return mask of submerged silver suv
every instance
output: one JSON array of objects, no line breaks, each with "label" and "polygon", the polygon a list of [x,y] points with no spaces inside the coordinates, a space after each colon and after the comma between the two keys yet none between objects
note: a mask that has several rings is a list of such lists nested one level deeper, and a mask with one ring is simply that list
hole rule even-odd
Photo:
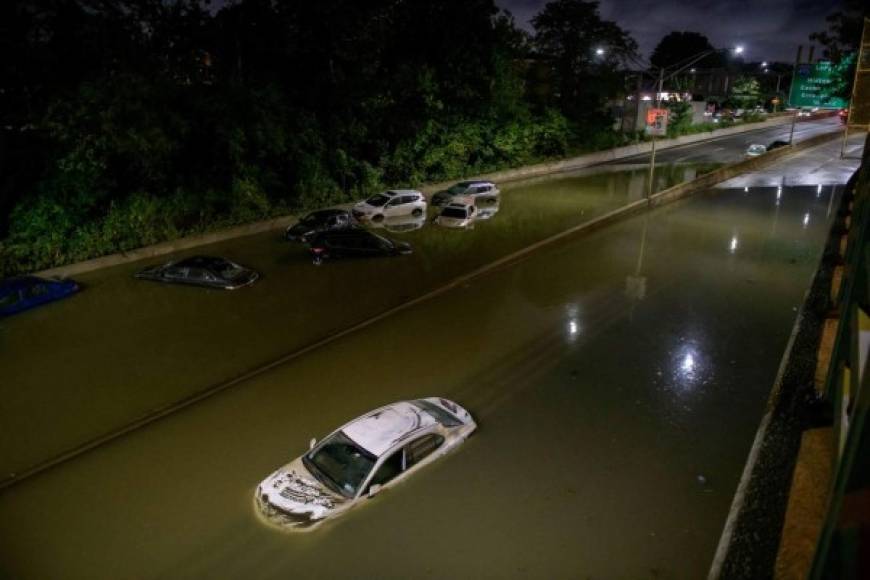
[{"label": "submerged silver suv", "polygon": [[457,197],[470,197],[475,199],[484,198],[494,198],[500,194],[500,191],[494,183],[488,181],[476,180],[458,182],[446,190],[438,191],[432,198],[432,204],[438,206],[446,205],[452,201]]}]

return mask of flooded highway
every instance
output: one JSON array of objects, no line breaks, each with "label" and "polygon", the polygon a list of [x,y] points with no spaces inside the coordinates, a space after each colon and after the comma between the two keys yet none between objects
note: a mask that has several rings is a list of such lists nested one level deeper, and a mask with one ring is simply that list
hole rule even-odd
[{"label": "flooded highway", "polygon": [[[424,218],[388,223],[377,232],[413,243],[414,255],[397,258],[338,261],[314,268],[304,246],[283,241],[278,231],[227,241],[176,255],[106,269],[77,277],[86,290],[69,300],[0,321],[0,420],[5,434],[0,439],[0,481],[172,403],[222,383],[417,296],[493,260],[644,196],[647,170],[610,167],[504,185],[499,205],[484,204],[485,211],[498,211],[471,230],[450,230],[431,225],[432,211]],[[221,255],[261,271],[263,278],[252,287],[232,292],[173,286],[133,279],[133,273],[150,264],[199,253]],[[656,173],[657,189],[687,180],[716,165],[667,166]]]},{"label": "flooded highway", "polygon": [[[0,571],[13,578],[410,578],[601,577],[614,578],[699,578],[705,575],[799,304],[817,263],[839,189],[829,186],[732,188],[668,206],[549,248],[350,335],[0,493]],[[337,262],[314,270],[299,252],[260,236],[219,249],[266,272],[263,282],[246,293],[214,294],[136,283],[128,277],[137,264],[85,278],[95,292],[104,284],[116,300],[103,322],[76,318],[71,305],[99,310],[86,293],[57,307],[75,332],[51,364],[69,361],[59,375],[72,383],[63,403],[92,418],[124,414],[103,401],[88,410],[90,394],[133,387],[177,393],[179,384],[210,382],[256,358],[289,348],[300,327],[321,316],[324,330],[358,311],[370,313],[401,294],[412,295],[443,272],[445,278],[544,233],[543,222],[563,227],[626,201],[634,182],[608,187],[611,177],[596,176],[597,186],[579,189],[566,177],[505,190],[498,215],[467,233],[424,228],[408,235],[416,250],[410,261]],[[307,449],[307,443],[360,414],[392,401],[436,395],[454,399],[472,412],[480,428],[460,449],[310,534],[287,534],[263,525],[255,516],[251,494],[266,475]],[[22,317],[3,329],[3,365],[27,377],[13,333],[27,331],[30,342],[59,336],[44,308],[42,333],[28,330]],[[74,361],[97,336],[117,336],[118,350],[83,369]],[[28,462],[16,447],[34,442],[44,453],[58,442],[38,446],[43,431],[30,428],[27,441],[4,442],[6,464]],[[331,283],[317,286],[319,310],[311,313],[312,289],[300,281],[327,275]],[[255,264],[258,243],[274,250],[268,262]],[[511,205],[532,204],[545,191],[547,202],[509,215]],[[296,292],[276,296],[265,283],[272,281]],[[45,431],[54,428],[48,416],[33,415]],[[58,373],[47,364],[30,373]],[[23,429],[29,418],[13,419]]]}]

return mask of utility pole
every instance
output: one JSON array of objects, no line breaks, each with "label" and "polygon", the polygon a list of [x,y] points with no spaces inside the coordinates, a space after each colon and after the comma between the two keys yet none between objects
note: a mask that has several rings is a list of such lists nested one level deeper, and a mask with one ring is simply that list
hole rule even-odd
[{"label": "utility pole", "polygon": [[[656,143],[657,137],[655,132],[653,132],[652,137],[651,156],[650,161],[648,185],[647,198],[648,203],[649,203],[654,192],[654,179],[655,165]],[[664,68],[659,68],[659,77],[657,82],[656,103],[656,109],[659,109],[661,96],[663,90],[664,72]]]},{"label": "utility pole", "polygon": [[[794,79],[796,74],[797,68],[800,62],[803,50],[803,46],[799,44],[797,51],[795,63],[793,69],[792,82],[792,86],[794,86]],[[790,146],[793,142],[793,138],[797,116],[798,110],[796,107],[793,112],[792,121],[790,131],[789,142]],[[790,104],[791,90],[789,96],[787,100],[787,105]]]},{"label": "utility pole", "polygon": [[840,156],[841,158],[845,158],[845,152],[849,130],[849,125],[853,118],[852,114],[856,103],[856,95],[858,83],[859,73],[865,73],[870,72],[870,68],[861,69],[864,62],[864,53],[867,49],[870,42],[870,38],[868,38],[868,29],[870,29],[870,19],[865,17],[859,49],[855,65],[855,71],[847,116]]}]

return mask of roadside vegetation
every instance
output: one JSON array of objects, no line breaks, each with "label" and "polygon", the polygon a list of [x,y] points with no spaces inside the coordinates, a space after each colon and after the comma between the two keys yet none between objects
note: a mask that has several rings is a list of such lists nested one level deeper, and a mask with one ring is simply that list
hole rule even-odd
[{"label": "roadside vegetation", "polygon": [[[601,20],[596,1],[553,0],[532,20],[533,33],[519,29],[510,14],[497,9],[493,0],[393,1],[321,0],[315,3],[250,0],[208,4],[199,0],[13,0],[0,8],[0,276],[42,269],[228,226],[362,197],[384,187],[407,187],[628,144],[643,136],[616,132],[606,103],[625,92],[625,71],[637,56],[636,42],[615,23]],[[684,118],[673,125],[673,135],[704,130]]]}]

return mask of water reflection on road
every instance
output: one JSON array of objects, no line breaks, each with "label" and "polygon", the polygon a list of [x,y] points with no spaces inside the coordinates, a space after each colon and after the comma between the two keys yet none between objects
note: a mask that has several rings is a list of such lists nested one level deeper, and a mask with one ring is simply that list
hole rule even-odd
[{"label": "water reflection on road", "polygon": [[[392,229],[387,235],[412,242],[415,254],[399,258],[335,262],[314,269],[303,246],[285,243],[275,231],[185,252],[219,254],[260,271],[264,276],[255,286],[231,293],[149,283],[131,278],[145,263],[129,264],[81,276],[86,290],[73,299],[0,321],[0,420],[6,435],[0,438],[0,474],[19,472],[175,401],[228,380],[423,293],[436,286],[538,240],[588,220],[644,195],[646,171],[613,168],[587,171],[505,186],[498,212],[469,230],[455,231],[428,225],[418,228],[390,222],[382,225]],[[683,166],[659,172],[661,187],[688,179],[712,166]]]},{"label": "water reflection on road", "polygon": [[[776,188],[730,190],[661,209],[549,249],[340,340],[236,388],[12,488],[0,495],[0,557],[13,577],[299,577],[462,578],[545,577],[699,578],[705,574],[793,320],[824,241],[831,187],[816,198],[816,188],[785,188],[777,201]],[[313,534],[288,536],[258,523],[250,496],[263,476],[304,450],[307,440],[388,401],[440,394],[464,404],[478,419],[479,431],[455,453]],[[420,230],[434,236],[455,232]]]}]

